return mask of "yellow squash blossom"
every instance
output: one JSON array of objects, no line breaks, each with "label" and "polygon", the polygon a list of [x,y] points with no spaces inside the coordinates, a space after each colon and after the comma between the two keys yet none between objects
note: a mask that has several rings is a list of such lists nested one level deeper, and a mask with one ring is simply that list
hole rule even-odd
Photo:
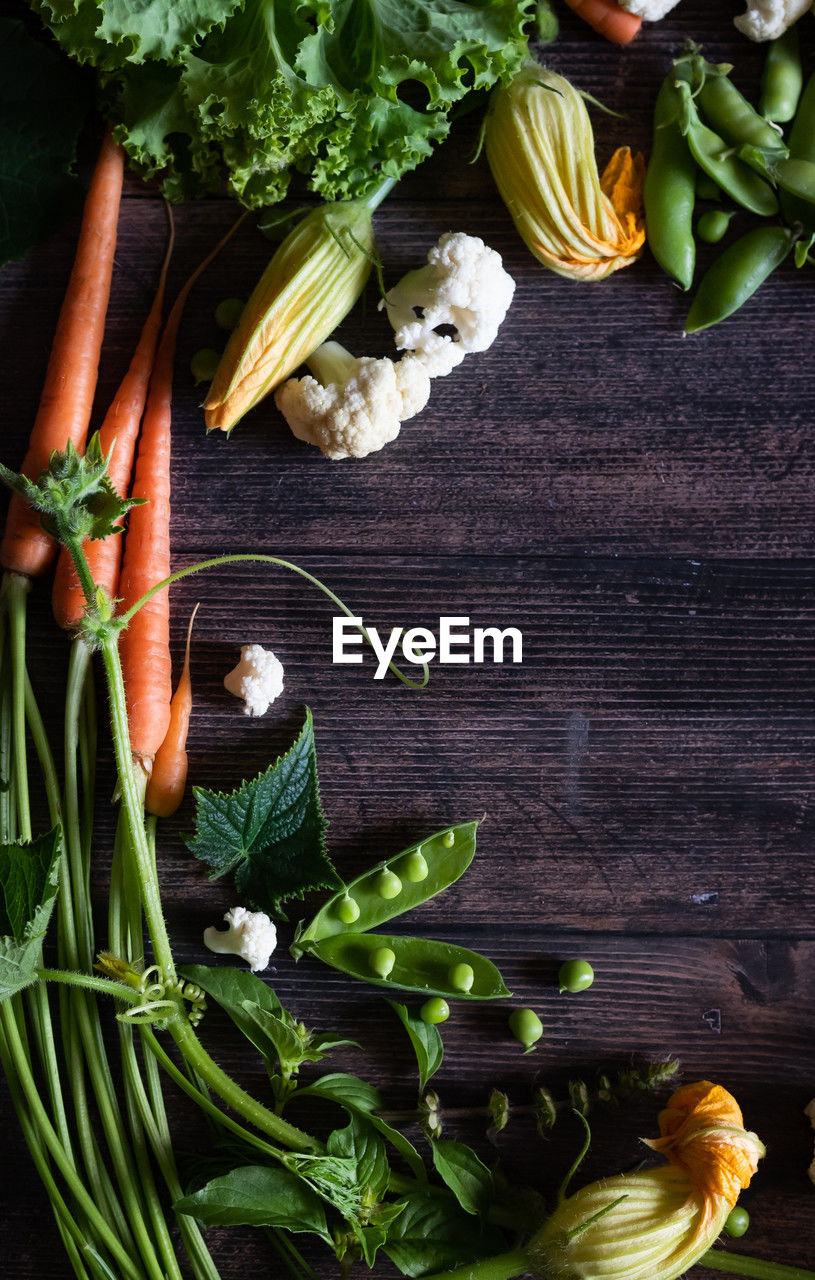
[{"label": "yellow squash blossom", "polygon": [[628,147],[618,149],[600,177],[595,157],[593,131],[583,96],[563,77],[534,63],[527,63],[509,85],[494,90],[485,127],[486,152],[495,181],[521,237],[538,260],[560,274],[578,280],[599,280],[632,263],[641,253],[646,239],[642,195],[646,165],[640,153],[633,157]]}]

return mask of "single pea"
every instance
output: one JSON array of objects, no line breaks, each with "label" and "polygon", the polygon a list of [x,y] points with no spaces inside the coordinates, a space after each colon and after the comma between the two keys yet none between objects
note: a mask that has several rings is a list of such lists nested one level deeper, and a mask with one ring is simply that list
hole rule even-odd
[{"label": "single pea", "polygon": [[360,907],[356,900],[346,893],[339,901],[337,905],[337,914],[339,918],[343,923],[348,924],[354,923],[360,917]]},{"label": "single pea", "polygon": [[380,897],[386,900],[391,900],[397,897],[400,893],[402,889],[402,882],[399,877],[389,868],[385,868],[378,877],[376,883],[377,891]]},{"label": "single pea", "polygon": [[396,957],[394,951],[387,947],[381,947],[372,952],[370,958],[370,962],[371,970],[379,977],[386,980],[390,975],[394,967],[396,961]]},{"label": "single pea", "polygon": [[468,964],[463,962],[453,966],[449,973],[449,980],[452,987],[456,990],[466,993],[470,991],[473,985],[475,976],[473,968]]},{"label": "single pea", "polygon": [[196,385],[211,382],[215,375],[220,359],[220,355],[215,349],[205,348],[196,352],[192,357],[190,363],[190,369]]},{"label": "single pea", "polygon": [[721,199],[722,193],[721,189],[712,178],[707,175],[703,170],[699,169],[697,171],[695,186],[696,194],[698,198],[711,201]]},{"label": "single pea", "polygon": [[703,212],[697,221],[697,236],[703,241],[710,244],[719,243],[725,235],[734,212],[720,209]]},{"label": "single pea", "polygon": [[559,969],[558,980],[560,993],[577,993],[587,989],[594,983],[594,972],[592,967],[587,961],[580,959],[574,959],[564,963]]},{"label": "single pea", "polygon": [[442,842],[445,847],[449,848],[453,846],[455,842],[455,833],[450,829],[442,838]]},{"label": "single pea", "polygon": [[236,298],[228,298],[221,301],[217,306],[214,313],[216,324],[221,328],[229,332],[236,328],[238,324],[245,305],[243,300]]},{"label": "single pea", "polygon": [[738,1205],[733,1208],[725,1221],[724,1228],[725,1233],[732,1238],[741,1238],[747,1231],[750,1224],[750,1219],[748,1211],[744,1208]]},{"label": "single pea", "polygon": [[522,1008],[514,1011],[509,1018],[509,1026],[512,1033],[523,1046],[527,1052],[533,1048],[543,1035],[543,1026],[537,1014],[530,1008]]},{"label": "single pea", "polygon": [[416,850],[408,856],[400,866],[400,870],[406,879],[411,883],[421,883],[427,878],[429,871],[427,862],[420,850]]},{"label": "single pea", "polygon": [[448,1003],[441,997],[434,997],[425,1002],[420,1009],[420,1018],[424,1023],[433,1025],[441,1023],[445,1021],[449,1018],[450,1010]]}]

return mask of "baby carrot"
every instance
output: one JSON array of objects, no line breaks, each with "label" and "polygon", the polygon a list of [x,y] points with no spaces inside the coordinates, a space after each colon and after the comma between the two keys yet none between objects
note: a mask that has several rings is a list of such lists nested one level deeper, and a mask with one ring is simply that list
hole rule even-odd
[{"label": "baby carrot", "polygon": [[612,0],[565,0],[570,8],[578,14],[597,32],[613,43],[626,44],[633,40],[640,29],[642,21],[640,17],[628,12]]},{"label": "baby carrot", "polygon": [[192,691],[190,673],[190,645],[193,625],[199,606],[196,605],[189,622],[182,673],[171,702],[169,726],[163,742],[157,750],[146,792],[145,807],[148,812],[158,817],[170,817],[179,807],[183,798],[187,775],[188,763],[186,744],[192,707]]},{"label": "baby carrot", "polygon": [[[154,300],[129,367],[121,383],[100,429],[100,440],[103,453],[110,456],[108,475],[115,489],[124,497],[128,493],[136,445],[161,327],[166,278],[173,245],[173,228],[171,219],[169,240]],[[59,557],[52,593],[52,606],[55,619],[63,629],[71,629],[81,621],[85,607],[85,597],[69,552],[63,547]],[[86,542],[83,548],[93,580],[112,597],[116,594],[122,555],[123,538],[112,533],[108,538]]]},{"label": "baby carrot", "polygon": [[[104,139],[85,203],[75,260],[58,321],[39,407],[21,472],[32,480],[38,478],[54,450],[64,450],[69,440],[82,451],[91,414],[110,288],[124,169],[123,152],[108,134]],[[41,526],[39,516],[19,494],[12,495],[4,536],[0,550],[0,562],[7,570],[34,577],[44,572],[55,554],[56,544]]]}]

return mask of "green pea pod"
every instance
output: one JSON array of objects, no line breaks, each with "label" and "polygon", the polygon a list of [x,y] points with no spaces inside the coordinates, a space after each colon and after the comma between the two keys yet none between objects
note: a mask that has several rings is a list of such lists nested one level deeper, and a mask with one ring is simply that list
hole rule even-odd
[{"label": "green pea pod", "polygon": [[[298,931],[292,949],[295,958],[313,942],[342,933],[360,933],[376,927],[420,905],[451,885],[467,870],[475,853],[478,822],[471,822],[440,831],[365,872],[328,900],[306,928]],[[383,889],[392,894],[393,875],[399,880],[400,888],[391,896],[383,896]],[[359,909],[357,914],[342,909],[350,900]],[[387,886],[383,883],[383,872],[390,882]]]},{"label": "green pea pod", "polygon": [[[815,163],[815,74],[808,81],[802,95],[789,135],[789,151],[791,159]],[[800,223],[807,234],[815,233],[815,211],[809,203],[801,200],[782,190],[781,197],[781,205],[784,218],[792,225]]]},{"label": "green pea pod", "polygon": [[728,148],[721,136],[702,123],[693,98],[690,84],[683,80],[676,80],[676,87],[680,96],[680,127],[687,140],[692,154],[699,165],[735,203],[760,216],[771,216],[778,211],[778,202],[772,189],[764,180]]},{"label": "green pea pod", "polygon": [[[307,954],[320,959],[332,967],[357,979],[380,986],[457,999],[484,1000],[510,996],[497,967],[483,955],[447,942],[414,937],[364,933],[339,933],[309,944],[304,949]],[[465,989],[451,980],[451,974],[462,965],[468,967],[472,974],[471,984]],[[384,950],[393,954],[393,962],[389,964],[387,977],[382,977],[377,971],[377,958]]]},{"label": "green pea pod", "polygon": [[696,192],[696,164],[677,123],[682,100],[670,75],[660,88],[655,107],[653,144],[644,186],[647,237],[650,249],[659,265],[686,291],[692,283],[695,264],[695,246],[692,223]]},{"label": "green pea pod", "polygon": [[794,234],[789,229],[775,225],[758,227],[731,244],[713,264],[703,278],[690,309],[685,328],[685,333],[693,333],[710,327],[729,317],[743,305],[788,255],[794,242]]},{"label": "green pea pod", "polygon": [[702,114],[712,129],[727,143],[735,147],[750,145],[786,154],[786,147],[781,134],[756,111],[729,78],[730,65],[712,65],[698,53],[676,62],[676,73],[679,79],[688,79],[695,89],[695,99]]},{"label": "green pea pod", "polygon": [[786,123],[794,118],[803,88],[803,74],[797,27],[793,25],[781,36],[769,44],[762,81],[762,88],[759,110],[765,118],[776,123]]},{"label": "green pea pod", "polygon": [[815,207],[815,163],[806,159],[790,158],[776,159],[754,148],[745,148],[740,153],[756,170],[760,169],[782,190],[799,201]]}]

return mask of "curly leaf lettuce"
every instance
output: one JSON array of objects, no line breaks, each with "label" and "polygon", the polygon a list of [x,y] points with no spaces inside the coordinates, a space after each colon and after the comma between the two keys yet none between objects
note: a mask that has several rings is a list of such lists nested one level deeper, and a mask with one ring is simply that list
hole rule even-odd
[{"label": "curly leaf lettuce", "polygon": [[532,0],[141,0],[137,6],[123,0],[31,0],[67,52],[99,69],[119,138],[142,175],[161,178],[166,195],[176,199],[218,190],[225,172],[229,189],[252,208],[282,200],[294,172],[305,174],[312,189],[330,201],[369,195],[385,177],[397,178],[424,159],[449,130],[451,109],[472,90],[486,89],[517,71],[528,50],[523,32]]}]

